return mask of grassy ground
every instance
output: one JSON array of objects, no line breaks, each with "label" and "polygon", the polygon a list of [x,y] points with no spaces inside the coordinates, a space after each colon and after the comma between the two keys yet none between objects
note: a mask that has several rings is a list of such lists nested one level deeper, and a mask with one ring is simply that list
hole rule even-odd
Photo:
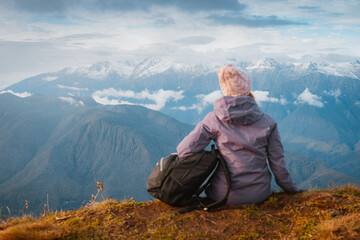
[{"label": "grassy ground", "polygon": [[201,210],[194,211],[190,213],[175,215],[179,208],[171,207],[159,201],[144,202],[107,200],[78,210],[49,213],[45,217],[37,218],[25,216],[10,219],[0,224],[0,239],[360,239],[360,189],[354,186],[344,186],[322,190],[314,190],[296,194],[275,193],[264,204],[246,206],[224,207],[208,212]]}]

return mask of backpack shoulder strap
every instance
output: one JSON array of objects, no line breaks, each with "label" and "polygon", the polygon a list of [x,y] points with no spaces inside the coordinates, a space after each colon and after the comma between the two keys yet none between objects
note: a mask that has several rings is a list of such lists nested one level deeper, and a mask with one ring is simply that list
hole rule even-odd
[{"label": "backpack shoulder strap", "polygon": [[[210,183],[211,177],[208,177],[206,182],[202,184],[200,188],[197,191],[195,195],[199,197],[200,195],[206,188]],[[211,152],[213,155],[217,155],[218,154],[218,150],[215,149],[215,145],[213,143],[211,146]],[[215,168],[216,169],[217,169],[219,164],[218,162]],[[213,171],[211,175],[214,173]],[[217,158],[219,159],[218,156]]]},{"label": "backpack shoulder strap", "polygon": [[230,175],[226,162],[221,153],[217,150],[217,155],[220,163],[223,168],[227,184],[227,191],[224,197],[220,200],[216,202],[214,202],[206,206],[204,206],[204,210],[210,210],[208,209],[219,207],[225,204],[228,198],[228,196],[230,192],[231,186],[231,182]]}]

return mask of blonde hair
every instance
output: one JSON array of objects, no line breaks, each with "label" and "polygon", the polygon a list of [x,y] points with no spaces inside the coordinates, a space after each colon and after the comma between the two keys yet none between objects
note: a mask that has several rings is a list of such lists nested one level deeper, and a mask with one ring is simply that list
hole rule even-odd
[{"label": "blonde hair", "polygon": [[251,92],[247,95],[249,96],[255,100],[255,97],[254,96]]}]

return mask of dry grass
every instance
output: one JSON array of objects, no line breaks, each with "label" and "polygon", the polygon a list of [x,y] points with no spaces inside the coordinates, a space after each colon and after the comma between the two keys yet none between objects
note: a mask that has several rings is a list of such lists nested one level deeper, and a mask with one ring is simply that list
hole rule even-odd
[{"label": "dry grass", "polygon": [[3,230],[0,230],[0,239],[13,240],[22,239],[26,240],[35,239],[41,240],[50,239],[57,239],[61,238],[63,231],[61,227],[49,222],[45,221],[38,221],[33,218],[27,216],[20,218],[15,218],[8,222],[0,226]]},{"label": "dry grass", "polygon": [[12,219],[0,225],[0,239],[360,239],[360,189],[354,186],[346,186],[324,190],[310,191],[292,195],[284,193],[276,193],[264,204],[247,206],[223,207],[214,211],[207,212],[199,210],[180,215],[175,214],[179,209],[165,204],[159,201],[143,202],[136,202],[132,199],[123,201],[109,200],[73,211],[50,213],[44,217],[35,219],[28,216]]},{"label": "dry grass", "polygon": [[329,219],[324,220],[318,224],[316,238],[321,240],[344,239],[360,239],[360,212],[354,213]]}]

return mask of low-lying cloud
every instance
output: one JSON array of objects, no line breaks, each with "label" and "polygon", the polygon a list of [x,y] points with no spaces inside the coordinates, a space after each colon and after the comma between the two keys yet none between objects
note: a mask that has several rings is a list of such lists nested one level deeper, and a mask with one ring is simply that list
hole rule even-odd
[{"label": "low-lying cloud", "polygon": [[[172,108],[184,111],[191,110],[196,110],[200,113],[207,107],[214,104],[214,102],[223,96],[220,90],[216,90],[206,95],[204,94],[200,94],[195,97],[198,99],[198,102],[194,104],[189,107],[183,106],[177,107]],[[284,105],[288,103],[286,99],[282,98],[269,97],[269,93],[270,92],[266,91],[254,90],[256,91],[252,91],[256,101],[260,106],[262,102],[269,102],[282,104]]]},{"label": "low-lying cloud", "polygon": [[324,91],[324,93],[330,96],[333,96],[335,98],[336,102],[340,101],[337,99],[339,98],[341,94],[341,90],[338,88],[339,89],[328,91]]},{"label": "low-lying cloud", "polygon": [[206,95],[202,94],[197,95],[196,97],[198,100],[198,102],[189,107],[181,106],[173,109],[183,110],[181,111],[192,110],[197,110],[200,114],[207,106],[212,105],[213,105],[216,100],[222,97],[222,94],[220,90],[216,90]]},{"label": "low-lying cloud", "polygon": [[4,90],[0,92],[0,94],[9,93],[18,97],[24,98],[27,97],[32,96],[32,93],[27,92],[17,93],[11,90]]},{"label": "low-lying cloud", "polygon": [[72,105],[77,105],[75,106],[82,105],[83,107],[84,103],[82,101],[78,101],[73,98],[69,97],[59,97],[60,100],[70,103]]},{"label": "low-lying cloud", "polygon": [[269,93],[268,91],[264,91],[256,90],[251,92],[253,93],[253,94],[257,103],[261,104],[261,102],[270,102],[283,104],[283,105],[287,103],[286,99],[282,98],[278,99],[280,98],[268,97]]},{"label": "low-lying cloud", "polygon": [[[176,101],[180,100],[185,97],[183,95],[183,90],[176,91],[160,89],[161,90],[151,92],[146,89],[140,92],[136,92],[131,90],[125,90],[119,89],[117,90],[113,88],[110,88],[97,91],[92,94],[92,98],[97,102],[104,105],[118,105],[123,104],[140,105],[148,108],[154,110],[160,110],[165,106],[167,102],[172,101]],[[146,101],[151,101],[155,103],[142,102],[142,100]]]},{"label": "low-lying cloud", "polygon": [[78,91],[87,91],[90,89],[86,88],[80,88],[76,87],[66,86],[59,84],[56,85],[58,88],[71,90]]},{"label": "low-lying cloud", "polygon": [[320,107],[324,107],[324,103],[322,102],[322,98],[316,95],[311,93],[307,87],[303,92],[299,95],[294,103],[297,104],[307,104],[313,106]]},{"label": "low-lying cloud", "polygon": [[47,76],[42,78],[43,80],[48,82],[57,80],[59,78],[56,76]]}]

